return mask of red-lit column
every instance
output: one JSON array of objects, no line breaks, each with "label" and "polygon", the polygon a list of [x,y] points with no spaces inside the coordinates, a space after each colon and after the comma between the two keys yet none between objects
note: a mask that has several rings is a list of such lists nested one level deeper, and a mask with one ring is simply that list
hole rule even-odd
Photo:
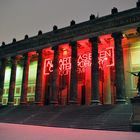
[{"label": "red-lit column", "polygon": [[2,99],[4,87],[4,83],[5,73],[6,68],[7,60],[8,59],[5,58],[1,59],[0,73],[0,105],[2,105]]},{"label": "red-lit column", "polygon": [[23,55],[24,59],[23,67],[23,71],[22,84],[21,93],[20,104],[24,104],[22,105],[27,104],[27,99],[28,85],[28,77],[29,69],[30,59],[30,55],[31,54],[27,53]]},{"label": "red-lit column", "polygon": [[11,69],[10,83],[9,89],[8,100],[8,105],[14,105],[14,93],[15,89],[16,75],[17,59],[17,57],[15,56],[13,57],[11,57],[11,66],[12,64]]},{"label": "red-lit column", "polygon": [[35,104],[39,105],[43,105],[43,99],[42,101],[43,92],[42,88],[43,84],[42,86],[43,82],[43,68],[44,64],[43,57],[43,50],[39,50],[37,51],[38,55],[38,62],[37,69],[36,82],[35,97]]},{"label": "red-lit column", "polygon": [[99,92],[99,70],[98,55],[98,37],[94,37],[90,39],[92,50],[92,58],[91,73],[91,104],[98,104],[100,103]]},{"label": "red-lit column", "polygon": [[56,105],[58,104],[58,99],[59,85],[59,46],[54,46],[52,49],[54,50],[54,54],[53,65],[52,80],[52,92],[51,99],[50,103]]},{"label": "red-lit column", "polygon": [[70,96],[69,103],[72,104],[76,104],[77,102],[77,97],[78,83],[77,68],[77,42],[72,42],[70,43],[71,49],[71,71],[70,86]]},{"label": "red-lit column", "polygon": [[116,78],[116,103],[124,103],[126,102],[125,97],[125,89],[124,70],[123,54],[122,45],[122,33],[118,32],[114,33],[113,32],[112,36],[114,39],[115,46],[114,48],[115,58],[115,62]]}]

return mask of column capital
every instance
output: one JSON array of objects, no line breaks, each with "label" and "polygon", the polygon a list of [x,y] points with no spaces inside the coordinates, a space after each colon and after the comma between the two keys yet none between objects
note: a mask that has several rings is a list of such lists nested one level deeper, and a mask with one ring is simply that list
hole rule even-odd
[{"label": "column capital", "polygon": [[91,37],[90,39],[89,37],[89,42],[94,43],[92,42],[96,43],[99,43],[100,41],[99,42],[99,37]]},{"label": "column capital", "polygon": [[19,60],[21,56],[13,56],[12,55],[11,60],[16,60],[17,62],[18,58]]},{"label": "column capital", "polygon": [[38,54],[39,54],[43,52],[43,49],[40,49],[35,52]]},{"label": "column capital", "polygon": [[36,53],[38,57],[44,56],[43,55],[43,49],[39,49],[41,50],[37,50]]},{"label": "column capital", "polygon": [[139,35],[140,33],[140,27],[136,27],[138,28],[136,29]]},{"label": "column capital", "polygon": [[123,37],[122,32],[114,32],[113,34],[112,32],[112,37],[115,39],[122,39]]},{"label": "column capital", "polygon": [[56,45],[51,48],[51,49],[55,51],[57,51],[59,47],[59,45]]},{"label": "column capital", "polygon": [[11,64],[15,64],[16,65],[19,58],[20,57],[14,56],[12,56],[10,60]]},{"label": "column capital", "polygon": [[18,57],[16,56],[12,56],[11,59],[16,59]]},{"label": "column capital", "polygon": [[32,54],[30,52],[28,53],[29,52],[25,53],[22,55],[22,59],[24,59],[24,60],[28,58],[30,60],[32,56]]},{"label": "column capital", "polygon": [[21,55],[24,57],[26,56],[31,57],[32,55],[32,53],[30,52],[28,52]]},{"label": "column capital", "polygon": [[8,60],[8,58],[1,58],[2,61],[7,62]]},{"label": "column capital", "polygon": [[77,41],[70,41],[69,44],[71,47],[76,47],[77,45]]}]

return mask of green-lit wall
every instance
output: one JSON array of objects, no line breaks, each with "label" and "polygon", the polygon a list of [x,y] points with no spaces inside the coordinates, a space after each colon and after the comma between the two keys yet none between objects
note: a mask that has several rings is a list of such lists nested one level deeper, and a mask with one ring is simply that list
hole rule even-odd
[{"label": "green-lit wall", "polygon": [[[30,102],[34,101],[35,89],[36,74],[37,70],[37,61],[33,61],[35,62],[31,62],[29,68],[28,84],[28,88],[27,101]],[[22,82],[23,71],[23,67],[21,65],[17,65],[16,76],[16,83],[14,97],[14,104],[17,105],[20,103],[21,88]],[[10,80],[11,68],[12,67],[8,66],[7,65],[5,74],[4,87],[3,102],[3,104],[7,104],[8,101],[9,87]]]}]

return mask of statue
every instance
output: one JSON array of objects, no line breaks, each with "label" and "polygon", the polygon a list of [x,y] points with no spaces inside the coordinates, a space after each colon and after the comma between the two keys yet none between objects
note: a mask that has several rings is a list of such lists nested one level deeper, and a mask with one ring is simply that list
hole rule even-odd
[{"label": "statue", "polygon": [[138,91],[138,95],[136,96],[140,96],[140,72],[137,73],[137,74],[133,72],[128,72],[130,73],[137,77],[138,77],[137,87]]}]

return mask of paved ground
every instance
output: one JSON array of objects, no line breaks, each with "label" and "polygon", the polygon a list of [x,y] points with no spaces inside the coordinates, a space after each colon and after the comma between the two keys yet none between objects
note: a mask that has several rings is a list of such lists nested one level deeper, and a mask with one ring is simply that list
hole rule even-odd
[{"label": "paved ground", "polygon": [[0,123],[0,140],[140,140],[140,133],[136,132],[131,132],[113,131],[105,131],[93,130],[75,129],[62,128],[46,127],[37,126],[27,125],[12,124],[4,123]]}]

